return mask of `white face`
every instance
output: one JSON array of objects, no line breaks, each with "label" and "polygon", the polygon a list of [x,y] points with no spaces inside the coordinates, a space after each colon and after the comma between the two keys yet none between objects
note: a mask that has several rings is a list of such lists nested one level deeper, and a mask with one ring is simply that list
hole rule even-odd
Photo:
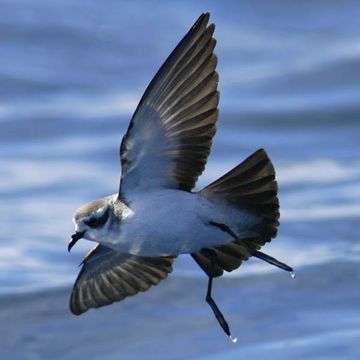
[{"label": "white face", "polygon": [[75,215],[74,220],[75,228],[76,232],[84,232],[83,238],[93,241],[98,241],[104,237],[108,231],[110,215],[110,207],[106,205],[101,207],[94,211],[89,214],[83,214],[83,216],[79,217]]}]

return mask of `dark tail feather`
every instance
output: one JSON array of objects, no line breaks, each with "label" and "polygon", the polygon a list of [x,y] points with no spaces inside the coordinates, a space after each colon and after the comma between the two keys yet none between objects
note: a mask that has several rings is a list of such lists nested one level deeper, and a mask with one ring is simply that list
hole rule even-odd
[{"label": "dark tail feather", "polygon": [[278,188],[275,178],[275,172],[274,167],[266,152],[262,148],[254,153],[232,170],[200,191],[203,196],[210,197],[218,196],[224,198],[230,202],[243,208],[246,208],[262,218],[262,222],[256,226],[253,230],[257,230],[263,241],[269,241],[276,236],[279,223],[279,201],[277,196]]},{"label": "dark tail feather", "polygon": [[206,248],[196,253],[191,254],[194,259],[207,275],[214,277],[222,276],[224,270],[230,272],[238,268],[241,264],[242,260],[247,260],[251,255],[248,249],[242,244],[235,242],[230,242],[230,243],[215,248],[207,249]]},{"label": "dark tail feather", "polygon": [[242,261],[247,259],[264,244],[276,236],[279,223],[279,201],[277,196],[278,188],[275,178],[275,172],[274,167],[265,150],[261,149],[254,153],[232,170],[214,182],[203,189],[200,193],[205,197],[214,198],[223,198],[237,206],[245,208],[259,216],[261,220],[259,224],[248,230],[257,235],[246,239],[241,239],[241,243],[234,241],[222,246],[210,249],[216,252],[216,266],[211,268],[211,262],[209,257],[204,249],[192,255],[195,260],[206,273],[211,276],[221,276],[224,270],[231,271],[239,267]]}]

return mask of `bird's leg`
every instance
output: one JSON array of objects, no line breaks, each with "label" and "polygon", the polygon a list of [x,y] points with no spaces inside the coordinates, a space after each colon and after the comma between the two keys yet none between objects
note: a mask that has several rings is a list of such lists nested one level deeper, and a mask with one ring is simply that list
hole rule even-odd
[{"label": "bird's leg", "polygon": [[[209,276],[208,283],[206,298],[206,301],[212,309],[215,316],[223,330],[231,339],[232,341],[236,342],[236,338],[233,338],[230,331],[229,326],[223,315],[214,300],[211,295],[213,278],[212,276]],[[209,250],[209,254],[211,259],[212,268],[214,269],[215,265],[215,259],[216,255],[213,251]]]},{"label": "bird's leg", "polygon": [[258,251],[254,251],[252,254],[253,256],[262,260],[270,264],[278,267],[284,270],[289,272],[294,273],[294,272],[293,268],[292,268],[286,264],[281,262],[274,258],[262,252]]},{"label": "bird's leg", "polygon": [[[264,261],[269,263],[270,264],[278,267],[293,274],[294,274],[294,270],[289,266],[287,264],[283,263],[272,257],[262,252],[258,251],[253,251],[252,250],[251,255]],[[242,244],[250,251],[250,250],[246,244],[229,228],[226,224],[216,223],[212,221],[211,220],[210,225],[217,227],[231,236],[238,242]]]}]

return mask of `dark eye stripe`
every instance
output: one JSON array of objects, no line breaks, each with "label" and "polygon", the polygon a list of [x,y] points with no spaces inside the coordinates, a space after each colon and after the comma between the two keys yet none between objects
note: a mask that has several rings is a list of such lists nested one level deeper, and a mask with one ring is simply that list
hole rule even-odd
[{"label": "dark eye stripe", "polygon": [[92,228],[96,228],[101,226],[105,224],[108,218],[109,212],[109,208],[107,208],[107,210],[99,217],[90,218],[89,220],[85,221],[85,222],[88,226]]}]

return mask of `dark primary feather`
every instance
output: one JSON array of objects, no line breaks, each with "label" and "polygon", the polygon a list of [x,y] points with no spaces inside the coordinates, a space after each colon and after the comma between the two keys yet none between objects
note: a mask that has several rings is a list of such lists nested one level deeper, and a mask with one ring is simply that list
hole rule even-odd
[{"label": "dark primary feather", "polygon": [[139,292],[148,290],[151,286],[156,285],[172,271],[172,264],[175,258],[169,257],[140,257],[121,253],[99,244],[97,244],[84,259],[82,268],[74,285],[70,300],[70,309],[75,315],[79,315],[91,308],[95,308],[110,304],[116,301],[122,300]]},{"label": "dark primary feather", "polygon": [[202,14],[190,30],[167,59],[148,86],[132,118],[127,132],[122,141],[120,152],[122,167],[121,181],[119,193],[127,198],[132,191],[156,188],[171,188],[189,191],[194,187],[198,177],[204,169],[210,150],[212,139],[215,133],[215,125],[218,113],[217,108],[219,100],[219,95],[217,91],[218,77],[216,71],[217,58],[213,53],[216,42],[213,36],[215,25],[207,25],[210,14]]}]

